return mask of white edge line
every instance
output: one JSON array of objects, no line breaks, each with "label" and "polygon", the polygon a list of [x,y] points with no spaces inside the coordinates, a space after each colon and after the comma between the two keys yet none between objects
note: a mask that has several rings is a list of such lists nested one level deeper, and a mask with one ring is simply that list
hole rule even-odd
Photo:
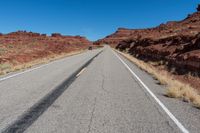
[{"label": "white edge line", "polygon": [[[33,71],[41,68],[52,64],[62,60],[68,57],[66,55],[66,57],[56,60],[50,61],[50,62],[46,64],[42,64],[37,67],[34,67],[29,69],[25,69],[24,71],[16,73],[17,74],[14,74],[0,78],[0,82],[14,77],[21,75],[25,73]],[[78,53],[77,55],[79,55]]]},{"label": "white edge line", "polygon": [[0,77],[0,82],[14,77],[21,75],[25,73],[33,71],[40,68],[44,67],[53,63],[54,62],[50,62],[50,63],[39,66],[31,69],[28,69],[24,71],[14,74],[1,78]]},{"label": "white edge line", "polygon": [[[14,74],[0,78],[0,82],[14,77],[21,75],[25,73],[33,71],[41,68],[49,65],[54,63],[63,59],[66,59],[64,58],[60,58],[62,59],[54,60],[46,64],[43,64],[37,67],[31,68],[26,70],[26,68],[24,71],[16,73],[17,74]],[[76,54],[79,55],[81,54]],[[84,51],[83,53],[85,53]]]},{"label": "white edge line", "polygon": [[125,66],[131,73],[140,83],[146,90],[154,99],[161,107],[165,112],[173,121],[177,126],[183,133],[189,133],[189,132],[178,120],[169,110],[155,95],[147,86],[148,85],[145,85],[142,81],[130,68],[116,53],[112,50],[115,55]]}]

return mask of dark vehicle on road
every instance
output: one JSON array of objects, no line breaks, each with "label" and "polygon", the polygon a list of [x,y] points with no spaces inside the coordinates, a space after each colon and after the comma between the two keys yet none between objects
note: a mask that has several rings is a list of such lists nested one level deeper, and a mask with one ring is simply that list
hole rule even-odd
[{"label": "dark vehicle on road", "polygon": [[89,45],[88,50],[92,50],[92,46],[90,46]]}]

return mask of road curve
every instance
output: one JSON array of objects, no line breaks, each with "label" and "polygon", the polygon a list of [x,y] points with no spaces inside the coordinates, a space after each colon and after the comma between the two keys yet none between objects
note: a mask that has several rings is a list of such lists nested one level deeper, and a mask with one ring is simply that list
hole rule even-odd
[{"label": "road curve", "polygon": [[[106,46],[103,50],[89,65],[84,68],[67,88],[43,113],[23,130],[28,133],[53,133],[57,132],[62,133],[131,133],[136,132],[169,133],[190,132],[198,133],[200,128],[200,115],[199,110],[181,101],[165,97],[165,87],[158,85],[156,80],[120,55],[116,55],[110,47]],[[63,59],[49,65],[21,75],[0,82],[0,88],[2,93],[0,95],[0,102],[2,110],[0,110],[0,125],[2,132],[3,129],[29,109],[35,103],[64,80],[68,77],[82,65],[102,50],[96,50]],[[161,102],[166,109],[163,108],[155,99],[155,97]],[[150,94],[143,84],[147,87],[152,94]],[[169,114],[174,115],[173,119]],[[179,125],[174,120],[174,119],[178,121]],[[167,113],[166,108],[169,112]]]}]

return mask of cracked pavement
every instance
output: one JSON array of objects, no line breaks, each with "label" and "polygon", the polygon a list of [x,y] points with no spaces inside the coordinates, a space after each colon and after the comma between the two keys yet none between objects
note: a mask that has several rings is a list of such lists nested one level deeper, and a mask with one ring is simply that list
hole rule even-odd
[{"label": "cracked pavement", "polygon": [[91,125],[93,121],[94,114],[96,105],[96,99],[95,97],[92,113],[91,111],[91,116],[90,121],[88,127],[88,132],[86,133],[90,133],[91,129]]},{"label": "cracked pavement", "polygon": [[[15,73],[20,75],[0,81],[0,103],[1,107],[0,112],[0,132],[6,131],[11,132],[22,132],[25,130],[26,133],[67,133],[65,132],[74,133],[131,133],[138,132],[167,133],[180,132],[178,127],[155,101],[130,72],[114,53],[108,45],[103,48],[85,52],[81,54],[68,57],[40,66],[36,69],[20,74],[20,72]],[[158,85],[156,80],[150,75],[120,55],[119,56],[130,68],[148,87],[156,96],[180,122],[182,125],[192,133],[199,133],[200,125],[200,116],[199,109],[192,107],[189,103],[183,102],[180,100],[170,98],[163,96],[166,92],[165,86]],[[82,66],[93,58],[96,57],[87,66],[83,71],[77,71]],[[67,80],[73,73],[75,78],[70,81]],[[81,72],[78,77],[74,72]],[[9,75],[5,75],[0,78],[9,77]],[[46,95],[51,92],[56,95]],[[36,111],[31,107],[36,107],[38,111]],[[7,127],[12,130],[3,130]],[[60,94],[55,99],[52,97]],[[97,57],[96,55],[103,50]],[[57,90],[61,90],[59,94]],[[23,129],[24,130],[17,130],[15,129]],[[44,98],[46,100],[40,100]]]},{"label": "cracked pavement", "polygon": [[65,133],[67,132],[72,133],[122,133],[145,132],[171,132],[180,132],[174,124],[167,117],[150,99],[140,86],[126,69],[120,62],[112,53],[110,48],[106,48],[86,69],[71,85],[46,111],[46,112],[37,119],[25,132],[30,133],[56,133],[54,132]]}]

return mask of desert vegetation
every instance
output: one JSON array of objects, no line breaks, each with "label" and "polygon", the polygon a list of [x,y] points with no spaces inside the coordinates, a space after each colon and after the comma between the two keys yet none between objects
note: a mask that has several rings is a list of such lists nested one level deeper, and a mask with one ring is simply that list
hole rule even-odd
[{"label": "desert vegetation", "polygon": [[[167,90],[165,96],[173,98],[178,98],[186,102],[188,102],[192,104],[194,106],[198,108],[200,108],[200,95],[198,91],[188,84],[180,81],[176,80],[171,73],[165,69],[160,70],[155,66],[155,62],[145,62],[134,57],[127,53],[116,51],[119,53],[129,60],[135,64],[140,68],[153,76],[154,78],[155,79],[159,81],[159,84],[165,85],[167,86]],[[160,64],[160,63],[161,62],[157,63]]]}]

